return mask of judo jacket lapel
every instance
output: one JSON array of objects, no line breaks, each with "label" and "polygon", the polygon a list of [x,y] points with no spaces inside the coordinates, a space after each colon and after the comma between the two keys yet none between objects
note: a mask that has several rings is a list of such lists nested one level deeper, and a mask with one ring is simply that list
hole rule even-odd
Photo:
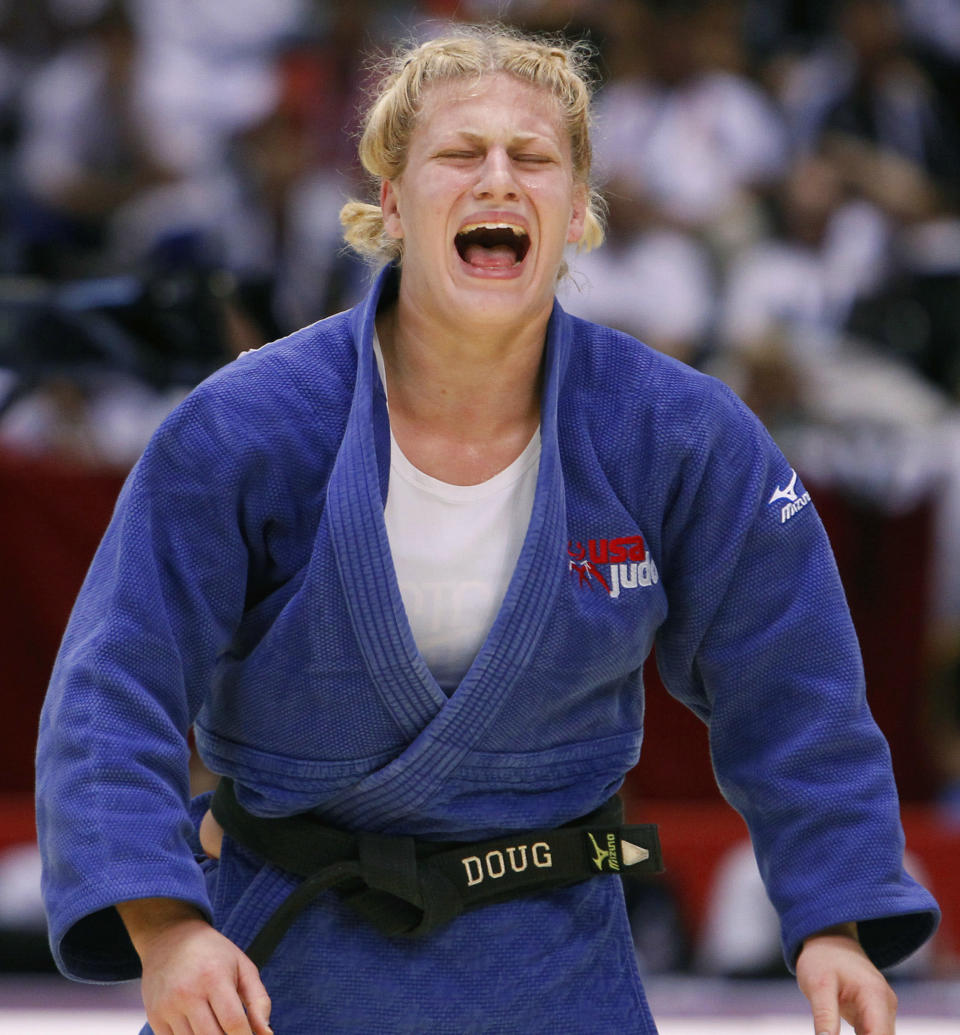
[{"label": "judo jacket lapel", "polygon": [[458,688],[449,698],[433,678],[417,648],[405,613],[388,545],[383,511],[389,471],[389,427],[384,390],[376,370],[372,340],[378,298],[391,271],[387,270],[367,300],[353,313],[353,332],[359,355],[356,388],[342,446],[328,484],[327,511],[344,598],[364,662],[382,698],[410,742],[394,760],[323,804],[323,813],[330,821],[368,830],[385,829],[416,811],[422,803],[439,795],[446,779],[482,739],[506,698],[517,688],[545,626],[565,569],[556,562],[558,543],[565,542],[565,504],[557,434],[557,391],[569,336],[561,311],[556,308],[548,330],[545,385],[541,414],[542,451],[532,514],[521,553],[503,602],[486,641]]}]

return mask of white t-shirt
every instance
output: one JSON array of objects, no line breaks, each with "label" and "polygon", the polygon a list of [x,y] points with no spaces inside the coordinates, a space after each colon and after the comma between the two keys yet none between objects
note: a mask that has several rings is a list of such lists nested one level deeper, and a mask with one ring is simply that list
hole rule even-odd
[{"label": "white t-shirt", "polygon": [[[520,456],[505,469],[483,483],[467,486],[447,484],[420,471],[405,457],[391,434],[391,466],[385,516],[388,538],[405,610],[417,645],[432,674],[444,690],[451,691],[459,684],[486,638],[498,612],[517,561],[528,526],[534,497],[540,452],[539,428]],[[384,384],[380,344],[374,342]]]}]

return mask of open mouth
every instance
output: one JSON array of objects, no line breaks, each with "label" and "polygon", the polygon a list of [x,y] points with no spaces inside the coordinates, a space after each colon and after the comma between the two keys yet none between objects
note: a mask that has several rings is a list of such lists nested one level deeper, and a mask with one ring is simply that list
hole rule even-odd
[{"label": "open mouth", "polygon": [[494,223],[474,223],[463,227],[456,235],[455,244],[458,253],[463,261],[476,268],[497,269],[509,268],[522,263],[530,247],[530,237],[523,228],[514,224],[498,222]]}]

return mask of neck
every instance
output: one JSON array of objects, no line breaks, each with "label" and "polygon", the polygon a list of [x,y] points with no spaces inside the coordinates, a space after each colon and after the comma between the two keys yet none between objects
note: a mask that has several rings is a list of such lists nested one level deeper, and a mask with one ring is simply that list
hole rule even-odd
[{"label": "neck", "polygon": [[453,484],[472,484],[484,481],[506,467],[523,451],[539,424],[543,353],[546,319],[538,333],[528,328],[518,337],[467,334],[462,328],[448,328],[441,337],[435,325],[427,326],[415,319],[405,320],[400,303],[377,318],[377,330],[384,356],[391,426],[396,440],[408,459],[422,471]]},{"label": "neck", "polygon": [[521,415],[539,412],[541,368],[549,311],[536,320],[517,325],[473,327],[427,319],[414,307],[405,304],[402,294],[395,305],[377,318],[377,329],[384,355],[392,409],[400,406],[411,418],[431,422],[453,420],[456,424],[493,425],[514,421]]}]

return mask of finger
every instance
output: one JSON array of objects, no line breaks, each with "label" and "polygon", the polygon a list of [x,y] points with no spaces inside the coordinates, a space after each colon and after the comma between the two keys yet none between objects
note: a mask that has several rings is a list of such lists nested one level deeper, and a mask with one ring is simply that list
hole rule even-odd
[{"label": "finger", "polygon": [[270,997],[260,978],[259,971],[253,962],[245,957],[238,963],[238,988],[241,999],[246,1007],[249,1021],[255,1035],[273,1035],[269,1022],[272,1004]]},{"label": "finger", "polygon": [[151,1020],[148,1013],[147,1019],[151,1030],[155,1035],[174,1035],[173,1029],[166,1022],[158,1020]]},{"label": "finger", "polygon": [[169,1029],[171,1035],[194,1035],[193,1029],[186,1017],[180,1016],[170,1022]]},{"label": "finger", "polygon": [[223,1035],[223,1032],[229,1030],[222,1027],[210,1003],[204,1002],[197,1005],[190,1015],[190,1025],[189,1029],[190,1035]]},{"label": "finger", "polygon": [[839,1035],[840,1029],[840,1015],[836,980],[824,978],[813,987],[804,989],[811,1006],[816,1035]]},{"label": "finger", "polygon": [[842,1003],[840,1007],[841,1016],[853,1027],[857,1035],[894,1035],[897,1000],[895,993],[887,985],[887,989],[878,989],[871,995],[849,1003]]},{"label": "finger", "polygon": [[231,988],[210,995],[210,1006],[218,1026],[214,1029],[218,1034],[222,1032],[228,1035],[253,1035],[252,1029],[242,1002],[236,991]]},{"label": "finger", "polygon": [[182,1015],[178,1015],[168,1022],[161,1020],[151,1021],[148,1014],[148,1020],[151,1028],[155,1035],[193,1035],[192,1029],[190,1024],[186,1017]]}]

